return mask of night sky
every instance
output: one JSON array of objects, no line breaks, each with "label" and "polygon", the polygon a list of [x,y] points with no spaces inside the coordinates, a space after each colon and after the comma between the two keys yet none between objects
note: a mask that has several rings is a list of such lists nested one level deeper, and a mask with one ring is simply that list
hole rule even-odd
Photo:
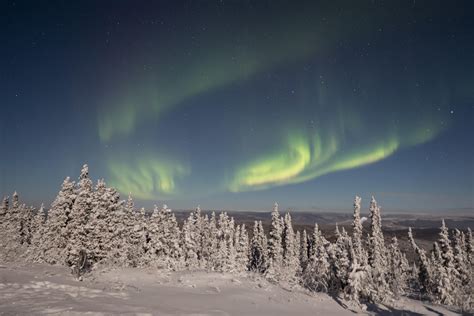
[{"label": "night sky", "polygon": [[77,179],[83,163],[88,163],[92,179],[103,178],[126,197],[130,191],[140,207],[166,202],[173,208],[191,208],[199,204],[206,209],[269,210],[276,199],[284,207],[299,210],[350,210],[354,194],[362,195],[365,204],[373,193],[386,210],[449,211],[474,207],[474,25],[472,1],[204,1],[2,1],[0,65],[0,194],[5,195],[17,190],[26,202],[35,204],[52,202],[65,176]]}]

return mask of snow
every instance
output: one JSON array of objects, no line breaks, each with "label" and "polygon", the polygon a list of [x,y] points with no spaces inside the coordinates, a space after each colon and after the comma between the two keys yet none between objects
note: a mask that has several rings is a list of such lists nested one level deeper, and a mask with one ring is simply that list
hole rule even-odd
[{"label": "snow", "polygon": [[324,293],[311,293],[299,287],[289,287],[274,285],[258,275],[250,273],[237,276],[229,273],[187,272],[168,272],[164,270],[132,268],[115,269],[100,267],[81,282],[72,279],[68,268],[42,264],[6,264],[0,266],[0,314],[29,314],[94,315],[117,314],[148,315],[308,315],[351,315],[355,312],[361,314],[388,314],[398,313],[432,315],[456,315],[443,308],[404,298],[392,304],[394,308],[381,305],[370,305],[365,312],[357,307],[345,308],[346,302],[339,303]]}]

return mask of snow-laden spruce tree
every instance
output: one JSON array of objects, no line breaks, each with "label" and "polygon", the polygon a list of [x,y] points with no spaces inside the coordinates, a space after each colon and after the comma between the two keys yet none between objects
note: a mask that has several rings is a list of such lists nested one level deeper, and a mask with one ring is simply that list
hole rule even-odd
[{"label": "snow-laden spruce tree", "polygon": [[156,206],[150,219],[148,227],[149,233],[149,249],[150,263],[155,266],[171,270],[176,269],[181,267],[181,249],[179,243],[179,239],[180,231],[175,217],[171,210],[165,205],[159,210]]},{"label": "snow-laden spruce tree", "polygon": [[299,259],[299,248],[293,228],[292,221],[290,213],[286,213],[284,218],[283,237],[283,265],[281,271],[280,279],[290,282],[296,282],[298,270],[300,266]]},{"label": "snow-laden spruce tree", "polygon": [[284,224],[278,210],[278,204],[275,202],[273,209],[271,213],[271,225],[269,233],[268,242],[268,265],[267,278],[274,280],[278,280],[280,277],[281,270],[283,263],[283,244],[282,237]]},{"label": "snow-laden spruce tree", "polygon": [[19,209],[20,233],[20,244],[28,246],[31,242],[32,234],[32,223],[35,213],[35,209],[32,207],[28,207],[24,204],[22,204]]},{"label": "snow-laden spruce tree", "polygon": [[162,214],[156,205],[155,205],[152,213],[149,220],[148,225],[148,232],[149,238],[148,247],[149,249],[145,257],[146,259],[147,265],[151,265],[157,267],[163,267],[162,262],[161,262],[164,258],[164,246],[162,242],[162,237],[164,222],[163,224]]},{"label": "snow-laden spruce tree", "polygon": [[1,259],[9,261],[11,260],[16,261],[23,257],[31,241],[31,222],[34,216],[34,209],[25,205],[20,203],[18,195],[16,191],[13,195],[12,204],[10,208],[8,208],[8,204],[6,200],[4,200],[4,205],[2,206],[5,211],[5,215],[2,216],[1,220],[2,220],[0,236],[0,247]]},{"label": "snow-laden spruce tree", "polygon": [[67,224],[70,219],[70,215],[76,196],[74,189],[75,184],[67,177],[63,182],[60,190],[57,196],[53,202],[48,212],[47,220],[45,224],[45,231],[43,241],[41,245],[44,256],[43,260],[51,264],[65,263],[66,255],[65,249],[68,241],[68,235]]},{"label": "snow-laden spruce tree", "polygon": [[411,227],[409,227],[408,233],[408,237],[414,251],[416,255],[417,268],[419,285],[420,291],[421,294],[431,298],[433,291],[433,281],[431,264],[429,260],[426,255],[426,251],[418,246],[415,241],[413,235]]},{"label": "snow-laden spruce tree", "polygon": [[363,266],[367,265],[367,255],[366,251],[363,246],[362,235],[363,237],[363,228],[360,215],[361,205],[361,198],[357,195],[354,200],[354,206],[353,204],[354,209],[353,218],[353,231],[352,242],[354,249],[354,255],[357,261],[358,265]]},{"label": "snow-laden spruce tree", "polygon": [[207,264],[205,269],[212,271],[216,270],[218,266],[217,258],[219,242],[218,237],[219,232],[218,232],[216,216],[215,212],[212,212],[210,218],[205,220],[207,223],[207,228],[204,232],[203,245],[203,255],[206,259]]},{"label": "snow-laden spruce tree", "polygon": [[210,236],[210,221],[209,216],[210,215],[206,214],[203,216],[202,225],[202,230],[201,251],[201,255],[200,268],[208,270],[212,270],[210,256],[209,242],[211,237]]},{"label": "snow-laden spruce tree", "polygon": [[300,259],[301,271],[303,274],[305,270],[308,262],[309,252],[309,248],[308,237],[306,229],[304,229],[301,237],[300,244],[300,249],[299,253]]},{"label": "snow-laden spruce tree", "polygon": [[458,277],[455,284],[456,290],[455,301],[455,305],[460,307],[464,310],[468,310],[474,308],[473,293],[473,289],[474,285],[473,278],[473,271],[472,271],[468,261],[468,254],[467,252],[465,234],[458,229],[455,229],[453,244],[454,261],[454,265],[457,272]]},{"label": "snow-laden spruce tree", "polygon": [[67,232],[66,261],[67,265],[72,267],[77,266],[81,251],[87,251],[87,231],[86,227],[89,219],[89,215],[92,209],[93,191],[92,182],[89,177],[88,166],[84,165],[81,171],[76,192],[76,197],[70,213],[70,219],[67,223],[67,227],[66,228]]},{"label": "snow-laden spruce tree", "polygon": [[453,250],[454,255],[455,269],[457,270],[460,277],[461,285],[463,286],[467,285],[470,281],[470,275],[471,273],[469,263],[468,249],[466,239],[464,232],[460,231],[459,229],[455,229],[454,241]]},{"label": "snow-laden spruce tree", "polygon": [[347,298],[354,302],[359,303],[361,299],[366,299],[372,296],[370,292],[371,291],[370,268],[366,265],[361,266],[358,261],[355,252],[354,248],[352,248],[350,257],[353,258],[349,271],[348,279],[347,284],[344,291]]},{"label": "snow-laden spruce tree", "polygon": [[2,200],[2,203],[0,207],[0,230],[1,228],[0,234],[3,233],[4,233],[6,225],[7,225],[7,217],[9,209],[9,198],[8,196],[4,196]]},{"label": "snow-laden spruce tree", "polygon": [[32,233],[31,244],[27,252],[27,260],[34,262],[43,262],[44,258],[42,243],[44,242],[46,215],[43,203],[40,208],[35,215],[31,225],[32,229]]},{"label": "snow-laden spruce tree", "polygon": [[454,255],[453,251],[449,237],[449,232],[444,220],[442,220],[442,224],[440,231],[438,242],[441,252],[441,265],[438,269],[438,274],[436,280],[439,282],[443,282],[438,286],[439,302],[447,305],[453,305],[454,303],[456,292],[456,284],[459,277],[454,265]]},{"label": "snow-laden spruce tree", "polygon": [[110,239],[110,250],[107,255],[107,260],[108,262],[118,266],[127,266],[127,255],[126,250],[128,247],[128,236],[129,232],[128,227],[126,213],[124,206],[125,201],[121,200],[119,194],[115,188],[107,187],[106,191],[109,198],[109,202],[107,206],[108,211],[111,215],[111,219],[108,225],[108,235]]},{"label": "snow-laden spruce tree", "polygon": [[421,286],[419,278],[419,273],[418,266],[416,260],[412,262],[412,264],[409,271],[408,278],[409,294],[414,296],[416,293],[420,293]]},{"label": "snow-laden spruce tree", "polygon": [[300,283],[301,279],[302,270],[301,257],[301,252],[300,254],[301,246],[301,234],[299,230],[295,232],[295,246],[294,244],[295,250],[295,255],[296,259],[295,259],[297,263],[296,268],[296,275],[295,282],[296,282]]},{"label": "snow-laden spruce tree", "polygon": [[454,301],[453,293],[453,289],[451,286],[450,276],[447,273],[447,271],[443,264],[443,260],[441,251],[438,243],[435,242],[431,253],[431,257],[429,261],[432,278],[431,290],[430,295],[430,300],[439,304],[445,301]]},{"label": "snow-laden spruce tree", "polygon": [[2,225],[4,222],[4,215],[5,217],[9,208],[9,197],[7,196],[5,196],[2,201],[2,203],[0,207],[0,219],[2,219]]},{"label": "snow-laden spruce tree", "polygon": [[405,256],[401,251],[398,242],[397,238],[394,236],[391,243],[389,247],[389,256],[388,254],[389,266],[387,272],[387,278],[391,292],[395,298],[399,298],[402,295],[406,294],[408,287],[408,262]]},{"label": "snow-laden spruce tree", "polygon": [[253,234],[251,242],[250,257],[250,270],[255,272],[264,273],[268,267],[268,263],[267,240],[265,233],[263,229],[262,221],[255,221],[254,223]]},{"label": "snow-laden spruce tree", "polygon": [[132,267],[136,267],[140,265],[140,261],[144,256],[142,244],[142,227],[144,220],[142,221],[139,217],[140,213],[135,210],[134,206],[134,202],[131,193],[130,193],[127,200],[125,204],[125,213],[127,232],[127,240],[124,251],[126,255],[126,265]]},{"label": "snow-laden spruce tree", "polygon": [[337,223],[336,225],[335,234],[337,239],[335,244],[331,244],[328,252],[330,260],[331,270],[331,275],[329,285],[329,292],[336,295],[339,293],[344,292],[346,286],[347,286],[351,263],[349,255],[349,251],[351,250],[351,246],[349,245],[350,239],[344,228],[343,229],[343,234],[340,233]]},{"label": "snow-laden spruce tree", "polygon": [[146,260],[148,249],[149,249],[148,244],[149,239],[148,232],[149,217],[147,216],[144,208],[142,207],[139,212],[136,213],[135,225],[134,230],[134,237],[139,246],[136,249],[136,253],[133,253],[137,256],[135,258],[134,256],[132,261],[136,261],[138,266],[146,266]]},{"label": "snow-laden spruce tree", "polygon": [[163,243],[165,247],[166,253],[166,258],[167,268],[172,270],[176,270],[181,269],[184,265],[184,261],[180,244],[180,238],[181,232],[176,218],[173,212],[165,204],[163,207],[164,216],[164,220],[166,223],[166,230],[164,230],[164,234]]},{"label": "snow-laden spruce tree", "polygon": [[468,228],[468,231],[466,235],[466,239],[465,250],[467,254],[467,258],[470,265],[471,265],[471,269],[474,269],[474,239],[472,235],[472,231],[471,228]]},{"label": "snow-laden spruce tree", "polygon": [[216,256],[218,265],[216,270],[222,271],[226,271],[230,272],[235,270],[235,266],[236,250],[234,244],[234,240],[235,224],[233,219],[228,216],[226,212],[222,212],[219,216],[218,225],[218,248]]},{"label": "snow-laden spruce tree", "polygon": [[12,197],[12,206],[9,210],[5,219],[7,224],[7,228],[8,236],[10,240],[10,244],[14,247],[16,247],[12,244],[18,245],[22,244],[21,236],[22,226],[22,208],[19,201],[19,194],[15,191]]},{"label": "snow-laden spruce tree", "polygon": [[248,269],[250,254],[250,249],[248,233],[245,224],[237,226],[235,239],[236,243],[236,271],[240,272],[247,271]]},{"label": "snow-laden spruce tree", "polygon": [[328,251],[326,247],[329,243],[322,235],[317,223],[315,223],[311,244],[312,244],[307,266],[302,276],[302,284],[308,289],[319,292],[327,292],[330,278],[330,267]]},{"label": "snow-laden spruce tree", "polygon": [[385,301],[390,295],[386,277],[387,269],[387,250],[385,246],[384,237],[382,229],[380,209],[374,197],[372,196],[369,209],[371,222],[370,229],[370,236],[368,241],[369,247],[369,262],[371,269],[371,277],[375,291],[371,292],[375,295],[372,299],[376,301]]},{"label": "snow-laden spruce tree", "polygon": [[231,272],[235,272],[237,269],[236,259],[237,255],[235,243],[235,222],[233,217],[231,217],[229,223],[229,228],[227,238],[226,237],[227,242],[227,246],[228,252],[227,256],[226,261],[225,271]]},{"label": "snow-laden spruce tree", "polygon": [[188,269],[193,270],[199,268],[199,263],[198,252],[201,252],[201,244],[200,227],[197,225],[200,225],[200,208],[198,207],[195,211],[191,212],[187,219],[183,225],[182,237],[183,235],[183,248],[186,266]]},{"label": "snow-laden spruce tree", "polygon": [[113,215],[115,214],[111,214],[108,209],[109,199],[106,189],[106,182],[102,179],[97,182],[95,190],[93,194],[92,206],[86,228],[87,237],[86,242],[86,247],[88,251],[88,258],[93,262],[100,262],[106,259],[111,249],[111,242],[109,234],[109,224]]}]

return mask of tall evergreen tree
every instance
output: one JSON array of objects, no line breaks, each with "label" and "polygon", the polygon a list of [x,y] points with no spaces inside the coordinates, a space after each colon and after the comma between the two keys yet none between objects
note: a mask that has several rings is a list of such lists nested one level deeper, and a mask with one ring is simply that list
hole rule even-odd
[{"label": "tall evergreen tree", "polygon": [[95,190],[93,193],[94,198],[93,198],[91,211],[89,215],[86,232],[88,237],[86,241],[86,246],[89,258],[93,263],[105,260],[109,252],[110,252],[111,242],[109,234],[109,223],[113,214],[108,213],[109,198],[106,191],[106,182],[102,179],[97,182]]},{"label": "tall evergreen tree", "polygon": [[319,292],[326,292],[328,291],[330,276],[330,270],[329,255],[326,246],[328,243],[326,239],[322,235],[317,223],[315,223],[312,239],[312,245],[309,258],[308,259],[308,264],[302,276],[302,282],[304,286],[311,290]]},{"label": "tall evergreen tree", "polygon": [[256,272],[264,273],[268,266],[267,240],[263,228],[262,221],[255,221],[254,223],[253,234],[251,242],[250,257],[250,270]]},{"label": "tall evergreen tree", "polygon": [[212,212],[207,224],[207,228],[204,233],[204,240],[203,251],[204,251],[207,263],[207,269],[212,271],[217,269],[218,265],[217,258],[219,242],[218,237],[219,232],[217,227],[217,223],[216,216],[215,212]]},{"label": "tall evergreen tree", "polygon": [[452,305],[454,302],[454,295],[456,286],[456,282],[459,277],[454,265],[454,255],[453,251],[449,237],[449,232],[444,220],[442,220],[442,225],[440,231],[438,242],[440,246],[441,252],[441,265],[438,270],[439,272],[438,277],[435,279],[439,282],[443,282],[438,286],[439,299],[440,303],[448,305]]},{"label": "tall evergreen tree", "polygon": [[250,253],[249,240],[247,230],[245,224],[237,226],[235,239],[236,243],[236,270],[240,272],[248,270],[249,259]]},{"label": "tall evergreen tree", "polygon": [[42,244],[44,240],[46,216],[43,203],[40,208],[37,212],[32,222],[32,233],[31,244],[28,250],[28,260],[34,262],[44,262],[44,256]]},{"label": "tall evergreen tree", "polygon": [[346,286],[347,286],[351,263],[348,250],[352,248],[347,244],[350,240],[350,239],[344,229],[343,234],[340,233],[337,223],[336,225],[335,234],[337,238],[336,243],[331,245],[328,253],[330,258],[330,262],[332,269],[331,281],[329,285],[329,291],[335,294],[339,293],[344,291]]},{"label": "tall evergreen tree", "polygon": [[361,202],[361,198],[357,195],[354,200],[353,228],[353,233],[352,242],[354,249],[354,256],[360,266],[363,266],[367,264],[367,255],[362,242],[363,228],[360,216]]},{"label": "tall evergreen tree", "polygon": [[4,219],[3,221],[4,215],[5,217],[7,213],[9,208],[9,197],[7,196],[5,196],[2,201],[2,205],[0,207],[0,218],[2,219],[2,223],[4,223]]},{"label": "tall evergreen tree", "polygon": [[88,222],[92,207],[92,198],[93,194],[92,186],[92,182],[89,177],[88,166],[84,164],[79,179],[76,198],[72,207],[70,214],[70,220],[66,225],[68,240],[66,248],[66,262],[68,265],[73,267],[77,265],[81,251],[85,251],[87,254],[87,233],[86,226]]},{"label": "tall evergreen tree", "polygon": [[293,228],[292,221],[290,213],[286,213],[284,218],[283,237],[284,235],[283,246],[283,271],[282,279],[295,283],[299,265],[299,247],[296,241],[296,237]]},{"label": "tall evergreen tree", "polygon": [[389,290],[386,275],[387,260],[386,256],[387,252],[384,241],[382,229],[380,209],[373,195],[369,207],[371,222],[370,228],[369,249],[369,263],[371,267],[372,278],[373,284],[377,291],[373,291],[374,295],[375,295],[374,300],[382,301],[389,297]]},{"label": "tall evergreen tree", "polygon": [[308,263],[308,251],[309,249],[308,238],[307,234],[306,229],[304,229],[302,234],[300,248],[300,260],[302,272],[303,273]]},{"label": "tall evergreen tree", "polygon": [[142,225],[141,220],[139,217],[139,213],[134,208],[134,202],[130,193],[127,200],[125,207],[125,213],[126,221],[125,226],[127,227],[127,231],[126,236],[127,240],[124,251],[126,258],[126,265],[131,267],[135,267],[139,266],[139,262],[143,255],[143,250],[141,242],[141,227]]},{"label": "tall evergreen tree", "polygon": [[160,266],[162,257],[164,252],[164,246],[162,242],[162,228],[164,224],[163,221],[162,214],[156,205],[155,205],[152,213],[149,220],[148,227],[149,241],[148,245],[149,249],[146,256],[146,261],[149,265]]},{"label": "tall evergreen tree", "polygon": [[66,253],[65,251],[68,240],[68,232],[67,227],[70,221],[72,208],[76,198],[76,194],[73,189],[75,185],[68,176],[63,182],[60,190],[57,196],[53,202],[48,212],[44,238],[44,242],[41,244],[44,255],[44,260],[49,263],[54,264],[66,262]]},{"label": "tall evergreen tree", "polygon": [[284,223],[282,223],[282,219],[280,216],[277,203],[275,203],[273,209],[271,213],[271,225],[269,233],[268,244],[268,254],[269,264],[267,276],[272,279],[279,279],[280,272],[283,262],[283,245],[282,238]]},{"label": "tall evergreen tree", "polygon": [[185,260],[187,268],[192,270],[199,268],[199,262],[198,253],[201,241],[199,237],[200,231],[198,230],[200,211],[199,206],[195,211],[191,212],[189,216],[183,225],[183,233],[182,231],[183,239],[183,245]]},{"label": "tall evergreen tree", "polygon": [[423,294],[430,296],[433,291],[433,280],[430,262],[429,261],[426,255],[426,251],[418,246],[414,240],[412,231],[411,226],[408,231],[408,236],[411,244],[414,251],[417,256],[417,268],[420,291]]},{"label": "tall evergreen tree", "polygon": [[406,293],[408,286],[408,263],[405,256],[401,251],[396,237],[393,237],[391,243],[389,247],[389,268],[387,272],[387,277],[391,293],[397,298]]}]

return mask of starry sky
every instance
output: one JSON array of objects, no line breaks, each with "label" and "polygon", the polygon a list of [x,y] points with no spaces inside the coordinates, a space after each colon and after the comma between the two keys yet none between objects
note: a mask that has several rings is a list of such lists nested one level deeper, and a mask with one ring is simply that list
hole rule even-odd
[{"label": "starry sky", "polygon": [[0,94],[0,194],[5,195],[17,190],[28,203],[51,203],[66,175],[77,179],[82,163],[88,163],[92,179],[103,178],[125,196],[131,191],[139,207],[165,202],[174,208],[188,209],[200,204],[204,209],[268,210],[276,199],[284,207],[300,210],[350,210],[354,194],[360,194],[366,202],[373,193],[387,210],[446,211],[474,208],[474,145],[474,26],[472,1],[254,1],[126,1],[3,1],[1,5]]}]

